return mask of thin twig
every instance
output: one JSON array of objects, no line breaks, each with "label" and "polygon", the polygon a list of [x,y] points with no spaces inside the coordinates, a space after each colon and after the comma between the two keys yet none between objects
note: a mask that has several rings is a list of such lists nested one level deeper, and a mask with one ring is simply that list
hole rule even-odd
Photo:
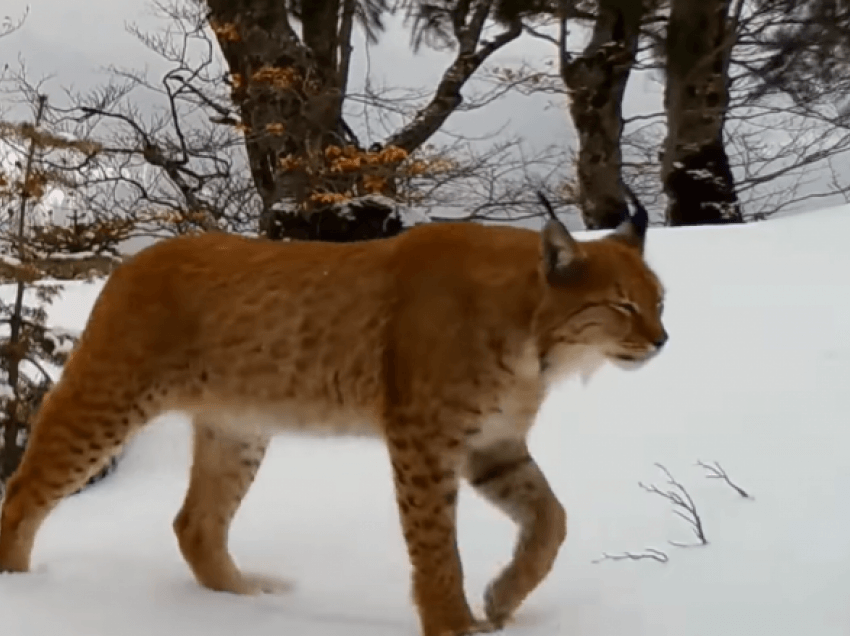
[{"label": "thin twig", "polygon": [[612,561],[631,560],[654,560],[663,563],[668,562],[669,558],[667,554],[662,551],[652,548],[647,548],[641,553],[626,552],[615,554],[603,553],[601,557],[592,561],[595,564],[608,560]]},{"label": "thin twig", "polygon": [[659,463],[655,463],[657,467],[662,470],[667,478],[667,482],[674,488],[663,491],[654,485],[647,485],[639,481],[638,485],[645,491],[659,495],[669,500],[674,505],[674,513],[692,526],[692,529],[698,540],[698,544],[686,544],[670,541],[670,544],[679,547],[694,547],[700,545],[707,545],[708,541],[705,536],[702,521],[697,511],[694,501],[684,487],[674,479],[668,470]]},{"label": "thin twig", "polygon": [[701,461],[697,461],[697,465],[702,467],[709,473],[705,476],[710,479],[720,479],[722,480],[742,497],[748,499],[754,499],[750,494],[736,484],[732,482],[725,470],[720,466],[719,462],[715,461],[712,466]]}]

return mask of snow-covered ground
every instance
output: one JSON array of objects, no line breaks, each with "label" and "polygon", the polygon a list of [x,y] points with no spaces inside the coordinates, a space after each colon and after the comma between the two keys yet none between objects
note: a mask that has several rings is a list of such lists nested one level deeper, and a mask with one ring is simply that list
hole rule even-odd
[{"label": "snow-covered ground", "polygon": [[[850,209],[843,207],[736,228],[667,229],[651,231],[647,254],[668,288],[669,349],[647,367],[633,374],[607,367],[584,388],[577,380],[556,388],[547,400],[532,435],[532,448],[570,514],[570,534],[552,575],[527,601],[505,633],[520,636],[847,636],[850,628]],[[385,452],[379,443],[360,440],[277,439],[235,522],[230,545],[244,569],[280,575],[297,582],[290,595],[247,598],[215,593],[197,587],[179,553],[170,526],[186,488],[189,454],[187,421],[170,416],[159,420],[135,440],[114,476],[63,503],[47,522],[37,541],[32,574],[0,576],[0,627],[9,636],[181,635],[416,636],[418,623],[408,593],[408,563],[399,528]],[[509,556],[513,539],[512,525],[467,489],[460,498],[460,539],[470,598],[478,612],[484,585]],[[682,549],[668,543],[695,539],[668,500],[639,488],[638,484],[665,486],[659,462],[689,491],[701,516],[709,545]],[[66,328],[81,329],[100,284],[72,284],[52,309],[51,322]],[[604,553],[640,552],[646,548],[662,549],[669,561],[596,561]],[[695,463],[718,461],[753,498],[744,498]]]}]

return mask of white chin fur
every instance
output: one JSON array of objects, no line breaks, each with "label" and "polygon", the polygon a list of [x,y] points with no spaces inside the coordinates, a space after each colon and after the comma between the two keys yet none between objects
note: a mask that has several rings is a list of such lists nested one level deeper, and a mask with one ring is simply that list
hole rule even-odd
[{"label": "white chin fur", "polygon": [[558,347],[547,356],[547,369],[545,373],[547,383],[559,380],[574,374],[578,375],[581,382],[586,385],[596,371],[604,365],[605,357],[594,347],[573,345]]},{"label": "white chin fur", "polygon": [[584,360],[583,366],[579,369],[579,378],[583,385],[587,385],[593,376],[604,364],[605,360],[603,356],[594,353],[594,355],[588,355]]},{"label": "white chin fur", "polygon": [[648,361],[648,359],[636,360],[627,360],[613,357],[609,359],[616,367],[628,371],[633,371],[642,368]]}]

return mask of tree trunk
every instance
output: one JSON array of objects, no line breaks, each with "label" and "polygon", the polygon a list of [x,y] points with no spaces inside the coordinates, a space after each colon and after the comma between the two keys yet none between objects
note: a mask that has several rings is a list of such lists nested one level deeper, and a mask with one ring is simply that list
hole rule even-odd
[{"label": "tree trunk", "polygon": [[723,130],[729,100],[728,87],[728,68],[734,33],[729,20],[730,0],[672,0],[666,47],[667,79],[665,95],[668,129],[662,161],[662,174],[668,199],[667,218],[671,225],[698,225],[742,222],[742,217],[733,177],[724,145]]},{"label": "tree trunk", "polygon": [[587,229],[613,228],[621,222],[627,212],[627,206],[622,187],[622,158],[620,142],[623,127],[622,112],[622,100],[637,49],[641,20],[645,11],[644,3],[637,0],[600,0],[592,38],[581,56],[570,60],[562,43],[561,74],[570,96],[570,111],[579,139],[577,167],[579,207]]},{"label": "tree trunk", "polygon": [[521,34],[521,23],[517,18],[487,42],[481,40],[494,0],[458,1],[450,10],[458,52],[435,90],[433,98],[409,122],[366,153],[341,117],[347,83],[351,49],[350,41],[357,0],[312,0],[300,3],[301,39],[291,25],[289,3],[279,0],[205,0],[210,10],[209,20],[232,74],[232,98],[239,110],[246,135],[246,146],[252,174],[264,208],[259,231],[271,239],[289,238],[343,241],[389,236],[401,231],[403,225],[393,215],[394,207],[379,199],[367,198],[341,208],[345,200],[369,194],[394,195],[399,167],[407,156],[425,143],[460,105],[464,84],[488,57]]},{"label": "tree trunk", "polygon": [[[286,3],[263,0],[207,0],[211,24],[230,69],[232,85],[231,96],[239,110],[246,137],[246,147],[253,179],[263,204],[260,232],[270,238],[277,239],[299,233],[299,229],[317,226],[310,218],[312,211],[327,206],[310,198],[315,191],[337,193],[350,190],[354,179],[351,174],[322,175],[321,183],[316,183],[306,166],[324,161],[324,150],[331,145],[342,147],[354,142],[342,119],[343,83],[340,66],[348,63],[339,56],[340,0],[312,0],[302,16],[303,43],[292,27]],[[296,158],[297,162],[286,167],[286,158]]]}]

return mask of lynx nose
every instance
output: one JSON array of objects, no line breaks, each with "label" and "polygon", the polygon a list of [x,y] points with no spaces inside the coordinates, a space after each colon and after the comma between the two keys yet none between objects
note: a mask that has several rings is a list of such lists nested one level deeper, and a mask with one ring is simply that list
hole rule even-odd
[{"label": "lynx nose", "polygon": [[663,333],[658,337],[654,343],[656,349],[661,349],[665,345],[669,338],[668,334],[667,334],[666,330],[661,332]]}]

